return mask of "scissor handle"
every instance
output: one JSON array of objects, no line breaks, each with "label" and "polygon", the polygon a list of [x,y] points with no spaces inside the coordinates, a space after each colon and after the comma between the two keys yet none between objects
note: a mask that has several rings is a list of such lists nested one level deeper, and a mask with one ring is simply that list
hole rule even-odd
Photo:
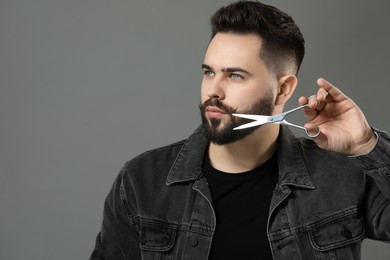
[{"label": "scissor handle", "polygon": [[[319,127],[317,127],[317,129],[318,131],[314,134],[309,133],[309,132],[306,128],[299,126],[299,128],[303,128],[304,129],[307,136],[311,138],[314,138],[319,136],[320,132],[321,132]],[[285,115],[289,114],[296,111],[304,108],[309,106],[308,102],[307,104],[300,106],[291,110],[287,111]],[[313,97],[316,97],[314,96],[310,97],[309,98],[309,99]],[[292,125],[291,123],[290,125]]]},{"label": "scissor handle", "polygon": [[319,136],[320,132],[321,132],[319,127],[317,126],[318,131],[314,134],[309,133],[309,132],[305,127],[304,129],[306,133],[307,136],[311,138],[314,138]]},{"label": "scissor handle", "polygon": [[285,115],[287,115],[294,112],[298,110],[300,110],[306,107],[310,107],[309,106],[308,102],[307,104],[305,104],[290,110],[283,113]]},{"label": "scissor handle", "polygon": [[316,133],[312,134],[305,128],[302,126],[298,126],[300,125],[293,124],[289,122],[284,119],[283,120],[279,122],[279,123],[289,126],[304,130],[307,136],[311,138],[315,138],[315,137],[319,136],[320,132],[321,132],[319,127],[317,127],[318,131]]}]

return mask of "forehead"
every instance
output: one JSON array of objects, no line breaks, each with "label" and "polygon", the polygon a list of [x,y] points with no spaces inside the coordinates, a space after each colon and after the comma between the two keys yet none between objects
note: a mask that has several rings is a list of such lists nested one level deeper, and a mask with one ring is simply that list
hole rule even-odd
[{"label": "forehead", "polygon": [[260,55],[261,45],[262,42],[260,36],[253,34],[246,34],[224,33],[217,33],[210,42],[206,52],[204,62],[207,64],[214,66],[228,67],[229,66],[245,66],[258,65],[262,63],[262,62],[259,56]]}]

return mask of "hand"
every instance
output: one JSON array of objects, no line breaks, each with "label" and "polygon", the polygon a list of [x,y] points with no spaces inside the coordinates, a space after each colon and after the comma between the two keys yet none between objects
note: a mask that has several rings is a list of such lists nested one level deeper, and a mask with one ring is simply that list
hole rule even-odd
[{"label": "hand", "polygon": [[299,104],[302,105],[309,103],[309,107],[304,109],[304,114],[310,122],[305,124],[305,126],[309,133],[316,133],[320,128],[320,134],[313,139],[320,148],[352,155],[368,154],[375,146],[376,142],[376,137],[373,131],[369,125],[363,113],[357,105],[337,88],[324,79],[320,78],[316,81],[320,88],[316,95],[309,98],[303,97],[299,98]]}]

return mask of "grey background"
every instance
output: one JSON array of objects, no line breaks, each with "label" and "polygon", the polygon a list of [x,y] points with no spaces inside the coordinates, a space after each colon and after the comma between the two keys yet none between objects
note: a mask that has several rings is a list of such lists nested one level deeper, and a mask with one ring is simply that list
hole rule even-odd
[{"label": "grey background", "polygon": [[[216,9],[231,1],[135,0],[0,0],[0,260],[33,259],[87,259],[93,247],[96,234],[100,226],[104,198],[123,163],[139,153],[187,137],[199,123],[198,107],[201,77],[200,65],[210,36],[209,17]],[[299,87],[287,108],[295,106],[300,95],[311,95],[318,89],[314,81],[320,76],[326,77],[356,101],[374,126],[386,130],[390,129],[388,117],[390,41],[390,2],[385,0],[357,1],[267,0],[271,3],[292,15],[301,28],[307,43],[307,54],[301,70]],[[364,241],[363,259],[389,259],[390,245],[380,242]],[[297,117],[294,122],[304,122],[303,118]]]}]

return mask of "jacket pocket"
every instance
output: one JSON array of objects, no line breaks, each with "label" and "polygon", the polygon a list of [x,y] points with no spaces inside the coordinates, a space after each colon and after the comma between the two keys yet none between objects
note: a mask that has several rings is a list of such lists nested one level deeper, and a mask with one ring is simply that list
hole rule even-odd
[{"label": "jacket pocket", "polygon": [[310,231],[310,239],[312,244],[315,249],[319,251],[323,251],[335,248],[340,247],[353,243],[362,239],[364,235],[364,228],[363,221],[356,213],[351,215],[345,216],[339,219],[334,220],[327,223],[319,226]]},{"label": "jacket pocket", "polygon": [[143,259],[170,259],[172,255],[173,247],[175,243],[176,235],[177,232],[175,228],[171,228],[164,225],[146,224],[141,225],[139,245],[140,243],[141,254],[143,255]]},{"label": "jacket pocket", "polygon": [[[360,255],[360,248],[361,242],[364,236],[364,222],[357,209],[344,211],[343,212],[329,217],[318,222],[315,228],[312,229],[309,233],[311,243],[314,249],[318,252],[317,256],[322,253],[332,255],[331,259],[358,259],[357,256]],[[327,258],[319,258],[322,259],[329,259]]]}]

